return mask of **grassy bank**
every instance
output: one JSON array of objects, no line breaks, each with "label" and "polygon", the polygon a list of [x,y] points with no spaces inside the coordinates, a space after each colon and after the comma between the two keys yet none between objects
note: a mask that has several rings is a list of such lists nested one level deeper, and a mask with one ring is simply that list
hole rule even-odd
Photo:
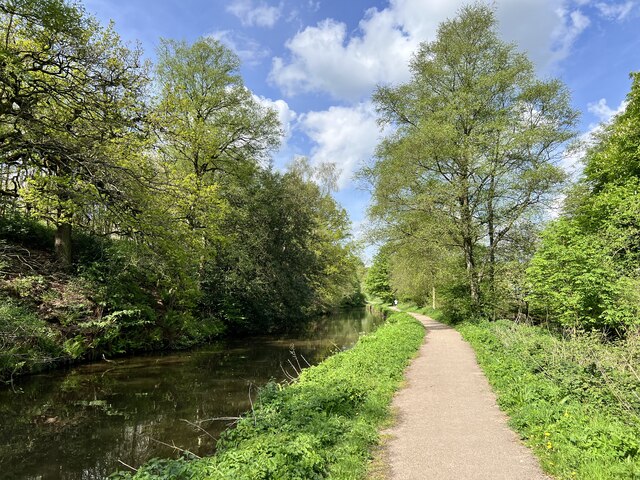
[{"label": "grassy bank", "polygon": [[[404,369],[421,344],[425,329],[407,314],[394,314],[375,332],[360,339],[353,349],[334,355],[317,366],[306,369],[296,382],[288,386],[270,385],[262,390],[254,411],[249,413],[238,423],[236,428],[226,432],[221,439],[215,456],[203,459],[155,460],[140,468],[133,478],[140,479],[280,479],[356,479],[364,477],[370,456],[370,450],[378,438],[378,429],[388,417],[391,399],[402,379]],[[128,474],[117,474],[115,478],[131,478]]]},{"label": "grassy bank", "polygon": [[640,336],[635,334],[617,343],[608,343],[594,334],[563,338],[540,327],[515,324],[509,321],[465,323],[456,327],[475,350],[479,361],[498,397],[499,406],[511,417],[511,424],[538,456],[545,471],[559,479],[601,480],[610,479],[640,479]]}]

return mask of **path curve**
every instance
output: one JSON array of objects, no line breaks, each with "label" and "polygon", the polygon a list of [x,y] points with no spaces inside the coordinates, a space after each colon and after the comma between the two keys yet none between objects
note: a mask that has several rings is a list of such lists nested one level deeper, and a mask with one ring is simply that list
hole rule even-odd
[{"label": "path curve", "polygon": [[385,447],[391,480],[547,480],[532,452],[521,443],[517,435],[507,426],[507,416],[498,409],[495,396],[477,362],[473,350],[456,330],[423,315],[411,314],[425,325],[427,332],[426,339],[418,354],[406,371],[407,386],[399,391],[394,398],[393,406],[397,414],[396,425],[386,431],[391,436]]}]

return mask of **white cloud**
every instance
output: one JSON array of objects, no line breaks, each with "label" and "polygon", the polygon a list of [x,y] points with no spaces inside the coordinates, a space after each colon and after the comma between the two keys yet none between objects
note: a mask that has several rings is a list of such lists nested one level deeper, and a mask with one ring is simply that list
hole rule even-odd
[{"label": "white cloud", "polygon": [[564,152],[563,158],[561,164],[566,171],[575,178],[582,171],[582,161],[588,149],[593,146],[597,138],[598,134],[602,132],[604,126],[613,120],[615,116],[621,113],[625,110],[628,103],[625,99],[615,109],[608,106],[606,99],[602,98],[600,100],[588,104],[586,109],[597,118],[597,122],[589,124],[588,130],[580,135],[575,145]]},{"label": "white cloud", "polygon": [[252,0],[234,0],[227,6],[226,10],[240,19],[242,25],[247,26],[273,27],[281,16],[282,10],[282,4],[277,6],[269,5],[264,2],[255,2]]},{"label": "white cloud", "polygon": [[634,6],[634,2],[630,0],[623,3],[609,3],[599,2],[595,4],[596,7],[604,17],[620,21],[624,19],[630,13]]},{"label": "white cloud", "polygon": [[[381,10],[373,8],[366,11],[355,32],[348,32],[346,24],[328,18],[313,26],[307,26],[286,42],[288,57],[274,57],[269,80],[290,95],[303,92],[327,92],[335,98],[357,101],[367,97],[377,84],[405,82],[409,79],[408,61],[420,42],[434,40],[439,22],[455,16],[466,0],[390,0],[389,6]],[[568,55],[573,44],[590,23],[589,19],[576,5],[575,0],[502,0],[497,3],[497,12],[501,33],[507,41],[515,41],[521,49],[527,51],[538,67],[545,70]]]},{"label": "white cloud", "polygon": [[209,34],[209,36],[223,43],[235,52],[244,64],[254,66],[259,64],[270,54],[269,50],[256,41],[239,33],[228,30],[219,30]]},{"label": "white cloud", "polygon": [[570,11],[564,8],[560,8],[555,12],[563,20],[552,33],[551,38],[553,42],[553,47],[550,62],[552,64],[556,63],[566,58],[569,54],[573,45],[577,39],[590,24],[591,22],[589,18],[579,10],[574,10]]},{"label": "white cloud", "polygon": [[321,22],[316,26],[308,27],[289,40],[286,45],[291,54],[291,61],[287,62],[281,57],[275,57],[269,79],[286,93],[291,95],[299,92],[322,91],[330,93],[333,97],[356,100],[368,95],[376,83],[404,81],[408,79],[408,62],[411,54],[417,46],[416,42],[391,25],[390,18],[378,15],[371,16],[360,23],[364,35],[348,38],[346,24],[329,19]]},{"label": "white cloud", "polygon": [[348,185],[355,170],[366,160],[372,157],[380,137],[380,133],[373,107],[370,103],[361,103],[353,107],[333,106],[324,111],[314,111],[301,115],[299,122],[300,128],[316,145],[311,152],[310,159],[313,165],[328,162],[334,162],[341,171],[338,183],[339,188],[343,188]]},{"label": "white cloud", "polygon": [[[628,103],[626,100],[621,102],[617,108],[613,109],[609,107],[605,98],[602,98],[596,102],[589,103],[587,107],[588,111],[593,114],[598,118],[600,122],[606,123],[612,120],[613,117],[625,110]],[[591,124],[590,128],[592,129],[598,127]]]}]

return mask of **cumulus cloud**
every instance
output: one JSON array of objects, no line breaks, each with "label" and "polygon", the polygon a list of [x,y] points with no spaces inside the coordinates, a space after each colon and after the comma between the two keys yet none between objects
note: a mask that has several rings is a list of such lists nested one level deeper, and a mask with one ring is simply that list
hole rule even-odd
[{"label": "cumulus cloud", "polygon": [[281,16],[282,10],[282,5],[275,6],[262,2],[255,2],[252,0],[234,0],[227,6],[226,10],[240,19],[242,25],[247,26],[273,27]]},{"label": "cumulus cloud", "polygon": [[[346,24],[328,18],[313,26],[307,26],[286,42],[288,56],[274,58],[269,80],[289,95],[311,91],[326,92],[335,98],[356,101],[368,96],[376,84],[405,82],[409,77],[408,62],[420,42],[434,40],[439,22],[455,16],[466,0],[436,0],[428,2],[421,0],[390,0],[389,7],[380,10],[372,8],[366,11],[355,32],[348,32]],[[501,0],[497,5],[497,14],[502,35],[508,40],[516,42],[520,49],[527,51],[539,68],[543,70],[566,57],[575,41],[589,25],[589,19],[581,10],[581,5],[574,0]]]},{"label": "cumulus cloud", "polygon": [[[608,106],[606,98],[601,98],[596,102],[588,103],[587,110],[598,118],[599,122],[607,123],[613,119],[613,117],[625,110],[628,103],[626,100],[621,102],[615,109]],[[592,129],[598,127],[591,124],[590,128]]]},{"label": "cumulus cloud", "polygon": [[582,161],[588,149],[593,145],[597,138],[598,134],[602,132],[604,126],[613,120],[615,116],[621,113],[625,110],[628,103],[625,99],[615,108],[611,108],[608,104],[606,99],[602,98],[597,101],[588,104],[587,110],[596,117],[597,121],[588,125],[588,130],[580,135],[576,143],[570,148],[565,151],[561,163],[564,169],[571,175],[577,177],[582,169]]},{"label": "cumulus cloud", "polygon": [[285,44],[291,55],[289,63],[280,57],[274,58],[269,79],[289,95],[302,92],[317,91],[327,92],[335,98],[356,100],[369,93],[376,83],[398,82],[408,80],[408,70],[407,65],[411,54],[417,46],[416,42],[399,30],[391,27],[389,18],[376,14],[359,23],[365,35],[348,38],[346,24],[329,19],[322,21],[318,25],[305,28]]},{"label": "cumulus cloud", "polygon": [[270,54],[269,50],[253,39],[242,34],[229,30],[219,30],[209,34],[209,36],[223,43],[235,52],[244,64],[254,66],[259,64]]},{"label": "cumulus cloud", "polygon": [[595,4],[596,7],[603,16],[612,19],[620,21],[627,17],[632,10],[634,6],[634,2],[630,0],[622,3],[609,3],[599,2]]},{"label": "cumulus cloud", "polygon": [[343,188],[348,185],[354,172],[362,162],[372,157],[380,137],[380,133],[373,106],[369,103],[361,103],[353,107],[333,106],[324,111],[314,111],[301,115],[299,121],[300,128],[316,145],[311,151],[310,159],[313,165],[329,162],[336,163],[341,172],[337,187]]}]

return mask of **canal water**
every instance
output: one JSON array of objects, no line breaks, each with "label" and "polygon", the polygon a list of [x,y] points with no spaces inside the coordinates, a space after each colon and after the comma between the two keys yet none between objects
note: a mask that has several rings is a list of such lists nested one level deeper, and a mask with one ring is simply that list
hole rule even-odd
[{"label": "canal water", "polygon": [[182,449],[202,456],[214,453],[215,438],[233,422],[219,417],[235,417],[251,408],[251,399],[255,401],[257,388],[272,380],[281,381],[295,375],[301,366],[318,363],[333,353],[350,348],[362,334],[373,331],[383,320],[363,309],[345,312],[313,321],[303,333],[278,335],[221,341],[189,351],[139,356],[100,362],[29,376],[14,382],[13,388],[0,386],[0,479],[83,480],[104,478],[116,470],[126,470],[125,464],[136,467],[153,457],[176,457]]}]

